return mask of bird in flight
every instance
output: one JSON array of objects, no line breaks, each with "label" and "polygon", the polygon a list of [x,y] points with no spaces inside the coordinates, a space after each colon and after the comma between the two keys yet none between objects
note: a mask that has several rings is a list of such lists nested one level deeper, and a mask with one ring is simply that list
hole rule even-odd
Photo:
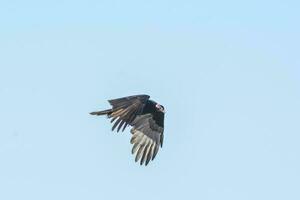
[{"label": "bird in flight", "polygon": [[112,127],[112,131],[114,131],[116,127],[118,133],[120,130],[124,131],[126,127],[130,125],[132,128],[130,132],[132,133],[131,141],[130,141],[133,145],[132,150],[132,154],[136,154],[135,161],[136,162],[140,161],[140,165],[147,165],[149,161],[154,159],[159,149],[163,144],[164,120],[164,115],[165,111],[163,106],[150,99],[150,95],[135,95],[131,96],[115,99],[109,100],[108,101],[113,108],[107,110],[92,112],[89,114],[94,115],[106,115],[111,119],[111,123],[115,122]]}]

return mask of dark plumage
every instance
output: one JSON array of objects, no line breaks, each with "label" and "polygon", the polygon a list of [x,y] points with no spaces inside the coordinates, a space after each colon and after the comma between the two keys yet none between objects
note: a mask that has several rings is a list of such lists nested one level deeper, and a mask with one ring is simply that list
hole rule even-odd
[{"label": "dark plumage", "polygon": [[135,95],[116,99],[108,100],[112,107],[111,109],[95,112],[89,113],[92,115],[106,115],[110,118],[112,123],[114,122],[112,129],[112,131],[116,129],[118,133],[121,129],[123,132],[128,125],[132,126],[131,133],[132,133],[131,144],[133,143],[132,154],[136,154],[135,160],[136,162],[140,160],[140,164],[143,165],[143,164],[147,165],[149,161],[154,159],[160,147],[162,147],[163,142],[164,122],[164,107],[154,101],[150,100],[150,96],[146,95]]}]

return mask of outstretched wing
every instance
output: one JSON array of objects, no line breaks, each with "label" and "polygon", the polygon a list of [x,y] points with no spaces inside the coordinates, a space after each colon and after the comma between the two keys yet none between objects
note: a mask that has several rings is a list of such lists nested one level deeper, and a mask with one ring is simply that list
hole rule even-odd
[{"label": "outstretched wing", "polygon": [[136,95],[134,96],[130,96],[111,100],[107,101],[112,105],[112,110],[108,115],[109,118],[113,118],[111,120],[112,123],[116,120],[112,128],[113,131],[118,125],[117,132],[123,127],[122,131],[125,131],[124,130],[128,124],[131,125],[137,115],[141,114],[146,103],[150,96],[146,95]]},{"label": "outstretched wing", "polygon": [[136,118],[132,124],[133,128],[131,130],[132,135],[131,142],[132,145],[133,143],[132,154],[136,154],[135,160],[136,162],[140,160],[140,164],[143,165],[143,164],[148,165],[149,161],[154,159],[158,151],[160,145],[162,148],[163,140],[163,133],[164,129],[163,127],[164,113],[151,113],[149,114],[141,115]]}]

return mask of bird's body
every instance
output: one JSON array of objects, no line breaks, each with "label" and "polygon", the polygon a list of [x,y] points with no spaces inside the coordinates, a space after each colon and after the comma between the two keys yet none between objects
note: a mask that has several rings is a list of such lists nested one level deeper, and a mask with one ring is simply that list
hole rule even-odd
[{"label": "bird's body", "polygon": [[149,99],[151,97],[147,95],[135,95],[116,99],[108,100],[112,107],[111,109],[95,112],[89,114],[96,115],[106,115],[110,118],[112,123],[114,122],[112,129],[113,131],[116,127],[118,133],[122,128],[122,132],[128,125],[132,126],[131,132],[132,134],[131,142],[133,145],[132,154],[136,154],[135,162],[139,160],[141,165],[145,163],[146,166],[149,162],[149,161],[154,159],[158,151],[160,145],[161,148],[163,143],[164,121],[164,107],[154,101]]}]

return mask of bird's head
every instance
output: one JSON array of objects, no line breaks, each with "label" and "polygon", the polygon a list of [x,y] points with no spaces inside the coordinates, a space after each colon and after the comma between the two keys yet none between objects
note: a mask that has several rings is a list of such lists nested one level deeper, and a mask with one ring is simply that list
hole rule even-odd
[{"label": "bird's head", "polygon": [[165,113],[165,111],[164,106],[160,105],[161,104],[156,104],[156,107],[158,111]]}]

